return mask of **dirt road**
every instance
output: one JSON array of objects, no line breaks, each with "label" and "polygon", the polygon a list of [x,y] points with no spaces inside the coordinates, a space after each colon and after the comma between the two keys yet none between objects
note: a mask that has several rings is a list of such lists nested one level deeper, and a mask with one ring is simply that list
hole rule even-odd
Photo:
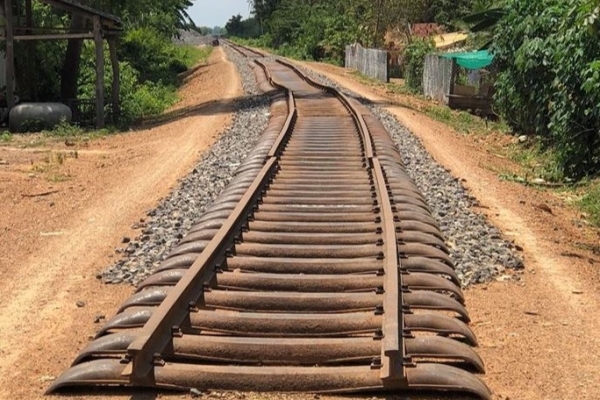
[{"label": "dirt road", "polygon": [[[32,148],[0,147],[0,158],[8,164],[0,166],[0,288],[2,299],[0,307],[0,399],[31,399],[39,397],[52,378],[60,374],[70,363],[76,354],[88,341],[93,320],[100,315],[111,316],[119,305],[131,292],[131,286],[104,286],[95,276],[112,261],[115,247],[119,245],[124,237],[134,235],[131,226],[145,216],[147,210],[154,207],[161,197],[167,195],[177,180],[189,172],[199,158],[199,153],[206,150],[231,121],[230,109],[225,100],[241,95],[241,84],[234,66],[226,60],[223,50],[216,48],[207,65],[195,71],[181,91],[182,100],[175,108],[177,117],[152,128],[92,141],[86,146],[69,146],[54,142]],[[37,139],[16,141],[24,145]]]}]

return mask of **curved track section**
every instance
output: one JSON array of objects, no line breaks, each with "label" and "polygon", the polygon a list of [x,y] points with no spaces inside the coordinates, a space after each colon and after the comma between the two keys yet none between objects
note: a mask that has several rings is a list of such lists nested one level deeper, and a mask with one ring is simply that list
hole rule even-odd
[{"label": "curved track section", "polygon": [[264,73],[262,86],[279,88],[274,98],[271,122],[258,145],[238,170],[232,182],[157,270],[119,310],[62,376],[54,382],[49,392],[68,387],[92,385],[116,385],[178,389],[315,392],[337,393],[371,391],[434,390],[467,392],[485,400],[491,397],[487,386],[472,372],[483,372],[483,362],[473,350],[477,340],[468,326],[469,316],[443,238],[421,194],[404,171],[398,152],[386,131],[368,111],[333,89],[311,81],[292,66],[279,62],[259,62]]}]

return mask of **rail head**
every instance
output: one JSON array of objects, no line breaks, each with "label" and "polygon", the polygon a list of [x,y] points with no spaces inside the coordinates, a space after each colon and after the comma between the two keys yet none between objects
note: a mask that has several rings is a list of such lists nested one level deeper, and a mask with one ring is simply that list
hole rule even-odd
[{"label": "rail head", "polygon": [[268,157],[279,157],[285,143],[286,139],[290,134],[295,122],[297,119],[297,111],[296,104],[293,92],[275,80],[265,64],[257,59],[253,61],[262,68],[268,80],[272,86],[287,93],[288,115],[281,131],[278,137],[274,143],[267,156]]},{"label": "rail head", "polygon": [[244,45],[239,44],[231,41],[227,39],[221,39],[224,43],[231,47],[236,51],[242,55],[246,57],[249,57],[247,53],[246,55],[243,51],[239,50],[242,49],[246,51],[254,54],[262,58],[265,57],[265,54],[257,50]]},{"label": "rail head", "polygon": [[394,214],[382,165],[377,158],[372,158],[374,181],[379,202],[383,225],[384,261],[384,293],[383,306],[384,318],[382,330],[384,335],[382,349],[382,367],[380,376],[382,380],[405,380],[405,374],[403,363],[406,358],[406,354],[402,339],[404,328],[402,309],[403,302],[401,288],[402,288]]}]

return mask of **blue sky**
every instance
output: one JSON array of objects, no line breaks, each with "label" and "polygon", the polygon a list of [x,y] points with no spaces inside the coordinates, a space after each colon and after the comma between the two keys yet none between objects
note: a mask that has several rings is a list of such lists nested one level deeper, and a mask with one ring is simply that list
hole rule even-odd
[{"label": "blue sky", "polygon": [[197,26],[206,26],[210,27],[219,26],[223,27],[230,18],[234,15],[240,14],[244,17],[249,17],[249,6],[247,0],[194,0],[194,4],[188,11]]}]

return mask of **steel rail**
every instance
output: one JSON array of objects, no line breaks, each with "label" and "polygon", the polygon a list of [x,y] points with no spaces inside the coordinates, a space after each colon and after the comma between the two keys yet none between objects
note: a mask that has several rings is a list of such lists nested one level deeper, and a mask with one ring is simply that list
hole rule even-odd
[{"label": "steel rail", "polygon": [[204,292],[203,288],[213,270],[213,266],[219,259],[224,257],[226,252],[233,242],[232,234],[238,231],[246,221],[248,215],[264,189],[272,175],[276,166],[276,159],[270,158],[226,221],[198,258],[191,267],[188,273],[178,283],[153,314],[143,328],[137,340],[130,345],[127,350],[127,357],[131,362],[123,374],[129,377],[132,384],[147,385],[154,383],[153,369],[155,360],[155,354],[159,354],[171,344],[173,330],[177,331],[187,321],[183,321],[190,310],[197,302],[201,301]]},{"label": "steel rail", "polygon": [[248,54],[243,52],[245,51],[252,54],[261,57],[262,57],[266,56],[262,53],[256,50],[240,44],[238,44],[226,39],[222,39],[220,40],[224,42],[227,44],[237,52],[246,57],[248,57]]},{"label": "steel rail", "polygon": [[[180,329],[183,324],[189,325],[189,321],[184,321],[189,310],[194,307],[197,302],[202,302],[203,290],[210,274],[214,272],[211,268],[223,258],[234,240],[232,235],[240,231],[243,225],[247,223],[247,218],[271,179],[277,166],[277,159],[286,138],[292,131],[293,123],[297,116],[293,93],[282,86],[276,86],[287,91],[288,99],[288,116],[282,129],[267,156],[266,163],[253,182],[225,222],[190,268],[188,274],[180,280],[167,297],[163,301],[144,326],[138,338],[127,349],[127,358],[130,362],[122,375],[129,377],[131,384],[146,385],[155,383],[153,368],[156,356],[172,346],[172,332]],[[276,85],[265,66],[259,63],[264,69],[269,80]]]}]

